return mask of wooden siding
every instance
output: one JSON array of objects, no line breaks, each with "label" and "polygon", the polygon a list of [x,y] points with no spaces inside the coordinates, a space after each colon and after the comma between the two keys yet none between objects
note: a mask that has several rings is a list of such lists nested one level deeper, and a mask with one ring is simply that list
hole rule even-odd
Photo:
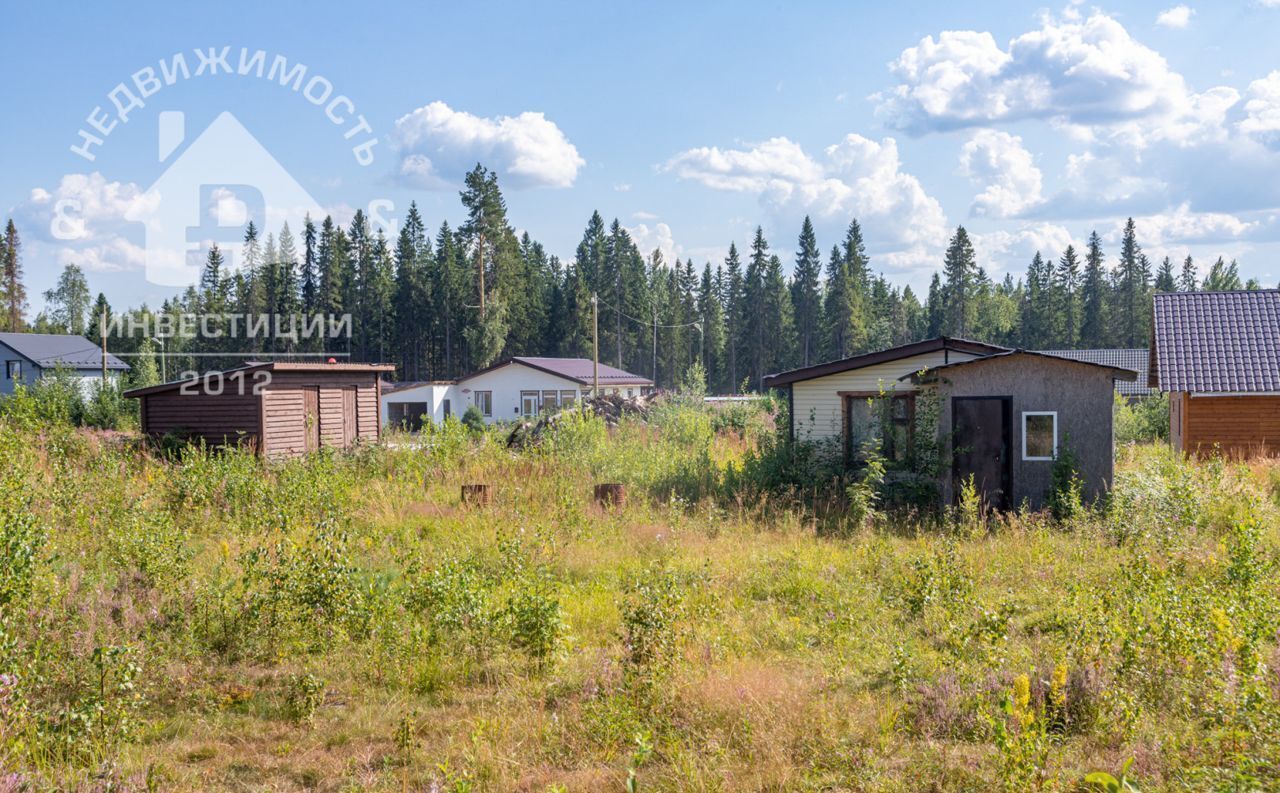
[{"label": "wooden siding", "polygon": [[899,378],[925,368],[980,357],[973,354],[952,350],[939,350],[889,362],[792,383],[792,417],[796,440],[813,440],[841,437],[843,424],[841,392],[879,393],[882,389],[899,393],[914,391],[916,387],[909,382],[899,382]]},{"label": "wooden siding", "polygon": [[144,398],[144,431],[157,438],[171,432],[204,439],[210,445],[240,442],[256,441],[259,434],[259,398],[251,393],[225,393],[220,395],[198,394],[182,394],[179,389],[150,395]]},{"label": "wooden siding", "polygon": [[265,424],[264,441],[264,452],[270,456],[296,456],[307,452],[306,395],[306,386],[286,388],[270,388],[263,391]]},{"label": "wooden siding", "polygon": [[[1202,397],[1194,396],[1183,397],[1183,451],[1203,455],[1213,453],[1215,446],[1225,455],[1232,457],[1280,454],[1280,395]],[[1171,402],[1171,420],[1174,413]]]},{"label": "wooden siding", "polygon": [[380,431],[380,414],[378,373],[336,371],[327,373],[281,371],[272,373],[271,381],[261,388],[261,395],[226,393],[219,395],[185,394],[175,389],[141,395],[144,432],[157,436],[177,431],[204,438],[210,445],[252,439],[267,456],[288,457],[301,455],[317,445],[344,447],[356,440],[377,441]]}]

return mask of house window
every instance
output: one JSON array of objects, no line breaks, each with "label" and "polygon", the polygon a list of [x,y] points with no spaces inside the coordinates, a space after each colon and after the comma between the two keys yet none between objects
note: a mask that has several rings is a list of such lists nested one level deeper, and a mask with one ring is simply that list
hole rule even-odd
[{"label": "house window", "polygon": [[536,391],[521,391],[521,395],[520,414],[526,416],[535,416],[539,412],[540,392]]},{"label": "house window", "polygon": [[484,417],[492,417],[492,391],[474,391],[473,396],[474,403],[478,408]]},{"label": "house window", "polygon": [[907,459],[910,449],[914,416],[914,393],[882,395],[846,394],[846,447],[848,458],[855,463],[864,460],[868,446],[876,447],[885,459],[894,462],[902,462]]},{"label": "house window", "polygon": [[1022,412],[1022,459],[1028,461],[1050,461],[1056,458],[1058,437],[1056,412],[1035,411]]},{"label": "house window", "polygon": [[543,391],[541,399],[542,403],[541,408],[543,412],[551,413],[557,411],[559,404],[559,391],[550,390],[548,391]]},{"label": "house window", "polygon": [[21,360],[10,360],[6,362],[6,375],[9,380],[16,381],[20,379],[22,375],[21,370]]},{"label": "house window", "polygon": [[561,406],[566,407],[572,406],[576,400],[576,392],[572,390],[564,390],[560,392],[560,402]]},{"label": "house window", "polygon": [[451,403],[450,399],[445,398],[443,401],[442,409],[443,415],[446,419],[452,415],[451,407]]}]

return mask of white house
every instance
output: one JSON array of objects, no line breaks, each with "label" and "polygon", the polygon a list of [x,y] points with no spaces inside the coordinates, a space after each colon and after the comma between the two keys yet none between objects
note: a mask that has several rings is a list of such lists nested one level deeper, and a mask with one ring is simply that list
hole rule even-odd
[{"label": "white house", "polygon": [[[7,333],[0,333],[0,362],[3,366],[0,376],[0,394],[12,394],[18,384],[30,384],[48,372],[60,369],[71,373],[79,380],[82,391],[86,396],[92,393],[92,385],[101,379],[103,364],[101,348],[83,336],[68,334]],[[106,354],[106,367],[108,379],[115,379],[130,367],[114,355]]]},{"label": "white house", "polygon": [[[582,358],[513,357],[453,381],[439,381],[390,385],[383,390],[383,421],[390,424],[405,424],[412,429],[419,428],[422,417],[438,423],[451,415],[461,417],[469,406],[477,406],[486,423],[511,421],[552,411],[575,402],[591,393],[593,385],[593,361]],[[649,379],[600,363],[598,371],[600,392],[634,396],[651,391],[654,383]]]}]

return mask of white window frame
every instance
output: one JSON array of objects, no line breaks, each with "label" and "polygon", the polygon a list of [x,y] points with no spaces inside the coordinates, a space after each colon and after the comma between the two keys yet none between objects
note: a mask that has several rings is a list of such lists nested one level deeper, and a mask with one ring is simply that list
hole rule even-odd
[{"label": "white window frame", "polygon": [[19,359],[11,359],[6,361],[5,366],[5,372],[6,378],[16,382],[22,379],[22,361]]},{"label": "white window frame", "polygon": [[[473,402],[480,410],[483,417],[492,417],[492,409],[493,395],[492,391],[481,390],[473,391]],[[485,404],[481,404],[482,398]]]},{"label": "white window frame", "polygon": [[[1059,440],[1058,425],[1058,413],[1054,411],[1022,411],[1021,433],[1022,461],[1051,461],[1056,460]],[[1027,419],[1032,416],[1051,416],[1053,420],[1053,449],[1052,456],[1046,457],[1038,457],[1028,456],[1027,445]]]}]

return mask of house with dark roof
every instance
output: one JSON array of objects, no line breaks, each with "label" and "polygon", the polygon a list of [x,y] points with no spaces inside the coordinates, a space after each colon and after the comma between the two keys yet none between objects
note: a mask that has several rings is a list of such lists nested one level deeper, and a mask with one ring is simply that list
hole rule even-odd
[{"label": "house with dark roof", "polygon": [[[68,334],[45,334],[0,332],[0,360],[3,364],[0,380],[0,394],[11,394],[18,384],[30,384],[46,374],[56,370],[66,371],[77,378],[87,394],[92,384],[101,380],[103,369],[103,353],[102,348],[83,336]],[[106,356],[107,379],[112,379],[129,370],[129,365],[109,352]]]},{"label": "house with dark roof", "polygon": [[633,397],[651,391],[654,384],[650,379],[604,364],[595,365],[591,359],[518,356],[506,359],[455,380],[399,384],[383,393],[383,421],[417,430],[426,418],[438,423],[451,415],[461,416],[469,406],[476,406],[486,423],[515,420],[557,410],[591,394],[598,383],[599,392]]},{"label": "house with dark roof", "polygon": [[892,470],[934,476],[941,504],[954,503],[964,483],[971,481],[989,507],[1042,506],[1052,480],[1053,463],[1069,450],[1087,500],[1099,497],[1111,487],[1114,458],[1112,411],[1115,380],[1135,381],[1136,372],[1121,367],[961,339],[941,337],[765,377],[764,385],[787,390],[791,438],[800,442],[835,442],[848,466],[860,466],[869,447],[877,450]]},{"label": "house with dark roof", "polygon": [[1162,293],[1154,295],[1151,339],[1149,385],[1170,394],[1170,441],[1176,450],[1194,454],[1222,453],[1234,457],[1280,454],[1280,290]]},{"label": "house with dark roof", "polygon": [[1096,349],[1064,350],[1066,349],[1040,351],[1047,354],[1120,368],[1135,372],[1137,379],[1132,381],[1124,380],[1116,380],[1115,387],[1117,393],[1131,401],[1145,398],[1159,392],[1148,385],[1149,373],[1149,350],[1145,348],[1129,349]]}]

